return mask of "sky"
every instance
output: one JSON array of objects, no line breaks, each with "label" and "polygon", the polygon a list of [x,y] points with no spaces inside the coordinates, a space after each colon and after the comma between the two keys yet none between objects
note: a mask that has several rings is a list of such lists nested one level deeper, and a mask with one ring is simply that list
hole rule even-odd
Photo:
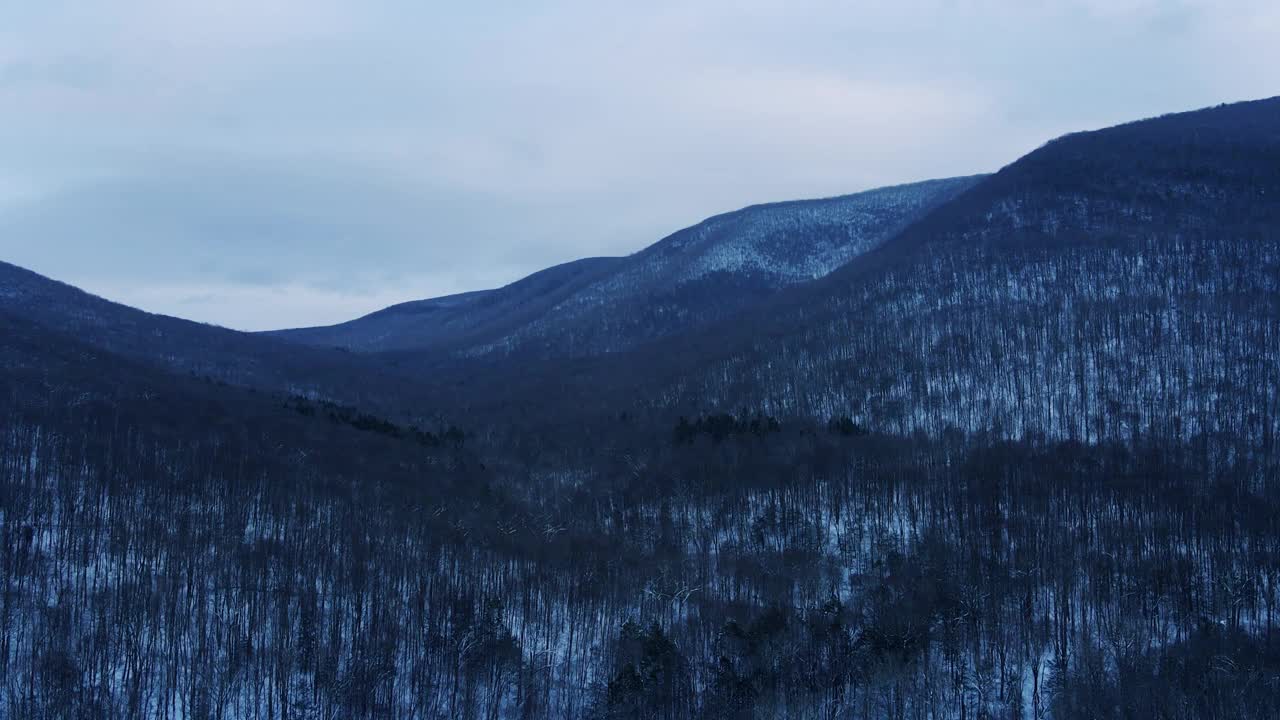
[{"label": "sky", "polygon": [[629,254],[705,217],[753,203],[841,194],[915,180],[994,171],[1056,135],[1169,112],[1280,94],[1280,4],[1270,0],[1049,0],[880,2],[787,0],[462,2],[351,0],[0,0],[0,258],[142,309],[248,330],[335,323],[398,302],[502,285],[547,266],[587,256]]}]

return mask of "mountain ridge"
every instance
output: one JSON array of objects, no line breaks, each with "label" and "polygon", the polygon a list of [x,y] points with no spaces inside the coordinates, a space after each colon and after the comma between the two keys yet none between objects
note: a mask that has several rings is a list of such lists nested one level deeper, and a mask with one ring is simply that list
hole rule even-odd
[{"label": "mountain ridge", "polygon": [[[892,433],[961,431],[1017,437],[1042,432],[1052,437],[1100,442],[1143,431],[1184,439],[1206,433],[1237,435],[1269,447],[1280,434],[1280,400],[1268,369],[1280,360],[1280,169],[1280,97],[1169,115],[1052,140],[927,213],[889,241],[818,280],[791,288],[745,316],[696,332],[658,340],[626,357],[583,358],[568,374],[551,362],[514,380],[498,372],[460,373],[455,380],[472,401],[492,392],[495,408],[538,407],[554,399],[536,388],[548,384],[565,412],[616,413],[618,408],[666,415],[755,410],[783,417],[848,417],[866,427]],[[1252,143],[1241,144],[1229,128],[1241,123],[1253,125]],[[1068,183],[1087,188],[1088,193],[1060,192]]]},{"label": "mountain ridge", "polygon": [[[377,352],[394,352],[406,362],[421,361],[423,353],[441,358],[472,359],[513,354],[553,357],[618,352],[652,339],[729,317],[777,290],[824,276],[857,255],[876,246],[930,207],[974,183],[981,175],[904,184],[826,198],[759,204],[715,215],[687,228],[681,229],[630,255],[618,258],[591,258],[555,266],[504,287],[458,303],[417,329],[396,309],[432,308],[433,300],[412,301],[335,326],[278,331],[271,333],[295,341]],[[519,318],[465,317],[474,306],[499,294],[512,300]],[[570,280],[540,295],[521,294],[543,273],[565,274],[569,269],[580,270]],[[436,323],[464,327],[459,333],[439,332]]]},{"label": "mountain ridge", "polygon": [[172,373],[203,377],[235,385],[364,406],[398,417],[405,413],[432,414],[415,385],[389,365],[359,355],[330,348],[302,348],[284,340],[141,310],[105,299],[75,287],[0,260],[0,311],[124,358],[145,363]]},{"label": "mountain ridge", "polygon": [[[751,407],[783,417],[847,417],[884,432],[1047,432],[1057,437],[1102,440],[1135,428],[1187,435],[1249,428],[1250,437],[1271,437],[1280,411],[1265,379],[1268,359],[1280,358],[1276,222],[1280,222],[1280,97],[1153,118],[1054,139],[995,173],[968,181],[880,243],[816,280],[792,284],[761,299],[661,333],[639,334],[635,342],[614,352],[506,356],[490,353],[459,354],[475,336],[435,357],[413,350],[378,353],[371,357],[216,329],[202,330],[195,350],[163,337],[166,327],[195,332],[193,324],[146,314],[128,315],[115,327],[94,321],[95,302],[20,303],[10,281],[5,306],[40,315],[56,330],[102,332],[97,344],[186,371],[199,361],[234,380],[290,390],[298,377],[308,393],[347,392],[343,399],[397,405],[463,411],[480,423],[564,412],[565,420],[624,407],[660,415]],[[609,279],[627,258],[600,258],[557,266],[512,285],[546,283],[555,293],[534,293],[517,326]],[[495,302],[501,291],[484,291],[396,306],[372,315],[397,316]],[[634,257],[688,247],[708,225],[704,223],[675,233]],[[632,320],[631,305],[608,306],[619,322]],[[756,207],[803,208],[816,201],[792,201]],[[1236,407],[1244,414],[1215,417],[1215,406]],[[746,209],[708,219],[733,223]],[[326,380],[315,383],[316,362]],[[730,288],[751,291],[747,281]]]}]

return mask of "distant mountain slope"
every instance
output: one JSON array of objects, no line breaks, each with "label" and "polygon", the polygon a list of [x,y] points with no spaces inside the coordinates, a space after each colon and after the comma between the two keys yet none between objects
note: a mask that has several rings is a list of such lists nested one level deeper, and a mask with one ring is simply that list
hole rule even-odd
[{"label": "distant mountain slope", "polygon": [[727,317],[786,287],[822,277],[858,255],[876,247],[921,214],[973,184],[977,178],[953,178],[880,189],[841,197],[754,206],[708,219],[626,258],[599,258],[558,266],[498,290],[400,305],[335,327],[281,331],[278,336],[312,344],[341,346],[364,351],[428,351],[457,358],[517,355],[540,357],[584,356],[624,350],[646,341]]},{"label": "distant mountain slope", "polygon": [[459,379],[458,391],[474,400],[490,392],[493,405],[513,414],[524,404],[552,416],[554,403],[571,412],[617,413],[621,407],[662,414],[757,410],[783,417],[848,418],[865,427],[897,433],[987,432],[1018,437],[1027,434],[1096,441],[1152,432],[1187,438],[1202,434],[1239,438],[1276,450],[1280,429],[1280,97],[1173,115],[1060,138],[1027,155],[930,212],[878,249],[860,256],[822,280],[789,290],[763,306],[698,333],[682,334],[630,353],[575,364],[571,375],[550,364],[515,381],[496,372]]},{"label": "distant mountain slope", "polygon": [[[568,427],[587,418],[749,410],[785,417],[849,417],[854,424],[895,433],[965,431],[1102,441],[1155,432],[1186,439],[1205,434],[1246,440],[1280,454],[1280,184],[1280,97],[1157,118],[1058,138],[987,178],[888,189],[846,198],[750,208],[706,221],[629,258],[588,260],[551,269],[503,289],[397,306],[343,326],[345,337],[386,354],[378,358],[243,334],[126,309],[7,265],[0,265],[0,307],[121,354],[246,384],[326,394],[350,402],[446,409],[471,426],[527,423]],[[307,342],[340,344],[321,329],[315,329]],[[816,281],[800,280],[836,268]]]},{"label": "distant mountain slope", "polygon": [[1280,203],[1280,97],[1179,114],[1059,138],[1007,167],[928,215],[880,250],[861,257],[755,326],[766,330],[744,338],[737,327],[715,337],[719,360],[688,358],[689,373],[653,396],[712,406],[757,405],[775,413],[851,417],[864,424],[897,431],[958,429],[1048,434],[1094,441],[1151,429],[1177,435],[1228,433],[1274,443],[1280,422]]},{"label": "distant mountain slope", "polygon": [[0,262],[0,314],[6,313],[38,327],[76,339],[83,344],[178,373],[210,378],[231,384],[328,399],[366,407],[397,416],[428,412],[410,381],[372,359],[332,349],[302,347],[277,339],[150,313],[115,303],[8,263]]},{"label": "distant mountain slope", "polygon": [[331,326],[284,330],[268,333],[291,341],[314,345],[343,347],[367,352],[414,349],[461,343],[476,335],[503,333],[539,317],[551,308],[623,262],[623,258],[588,258],[548,268],[502,288],[464,293],[439,298],[401,303],[354,320]]}]

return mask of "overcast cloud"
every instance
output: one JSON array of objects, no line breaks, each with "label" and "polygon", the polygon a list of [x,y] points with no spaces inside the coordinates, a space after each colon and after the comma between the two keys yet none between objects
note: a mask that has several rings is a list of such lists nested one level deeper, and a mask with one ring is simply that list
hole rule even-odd
[{"label": "overcast cloud", "polygon": [[503,284],[546,266],[584,256],[627,254],[706,216],[755,202],[840,194],[892,183],[994,170],[1057,134],[1166,112],[1277,94],[1275,69],[1280,67],[1280,5],[1271,0],[1231,2],[1108,0],[1061,2],[807,2],[803,1],[440,3],[309,0],[0,0],[0,258],[145,309],[246,329],[332,323],[400,301]]}]

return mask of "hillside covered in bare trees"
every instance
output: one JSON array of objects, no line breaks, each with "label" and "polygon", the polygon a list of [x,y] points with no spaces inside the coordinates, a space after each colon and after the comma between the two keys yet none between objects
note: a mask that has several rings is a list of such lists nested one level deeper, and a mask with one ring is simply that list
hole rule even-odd
[{"label": "hillside covered in bare trees", "polygon": [[[639,322],[632,296],[591,309],[625,337],[605,344],[598,322],[556,325],[564,334],[524,340],[482,358],[420,343],[437,331],[338,350],[329,336],[251,335],[134,311],[6,265],[0,273],[0,718],[450,718],[715,719],[782,718],[1270,718],[1280,716],[1280,397],[1280,99],[1174,115],[1055,140],[991,176],[967,179],[892,232],[804,282],[787,282],[690,325]],[[376,332],[394,332],[486,300],[485,293],[397,311]],[[596,287],[615,266],[606,260],[542,277],[551,292]],[[848,238],[850,230],[825,221],[809,231]]]}]

